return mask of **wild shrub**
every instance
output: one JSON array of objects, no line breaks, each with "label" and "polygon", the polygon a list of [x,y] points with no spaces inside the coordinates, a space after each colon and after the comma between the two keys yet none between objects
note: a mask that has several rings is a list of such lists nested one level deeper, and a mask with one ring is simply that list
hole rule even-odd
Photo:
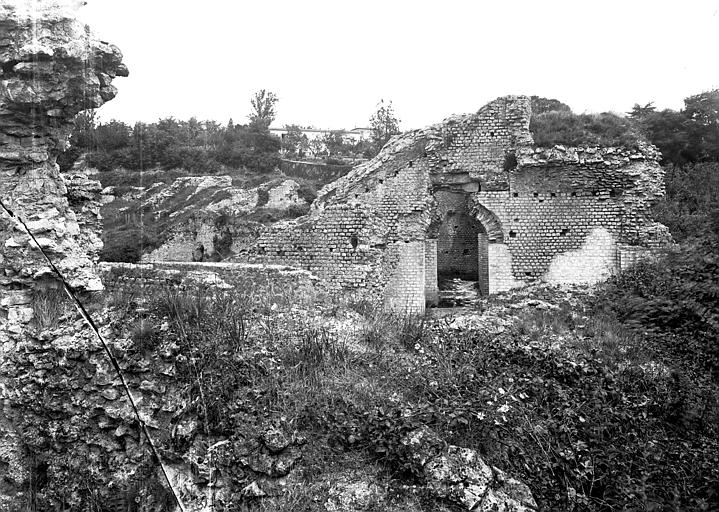
[{"label": "wild shrub", "polygon": [[688,241],[707,241],[719,239],[719,208],[716,201],[719,196],[719,162],[707,162],[702,163],[679,165],[664,165],[665,173],[666,197],[653,207],[653,214],[657,220],[668,227],[675,240],[682,243]]},{"label": "wild shrub", "polygon": [[716,342],[719,337],[719,256],[710,248],[695,245],[665,256],[654,262],[642,262],[621,273],[600,287],[592,305],[595,312],[617,318],[626,328],[649,337],[659,343],[667,357],[680,357],[694,364],[701,364],[719,379],[719,346]]},{"label": "wild shrub", "polygon": [[141,318],[137,320],[131,332],[131,338],[136,349],[141,352],[153,349],[161,341],[151,319]]},{"label": "wild shrub", "polygon": [[316,328],[308,326],[299,331],[297,343],[284,347],[280,356],[285,367],[290,369],[294,373],[293,377],[310,386],[318,386],[323,375],[331,369],[333,365],[341,365],[347,362],[351,356],[345,344],[329,333],[326,329]]},{"label": "wild shrub", "polygon": [[60,319],[66,312],[72,308],[72,304],[63,289],[59,287],[52,287],[48,288],[40,287],[33,289],[32,296],[33,322],[40,330],[58,328]]}]

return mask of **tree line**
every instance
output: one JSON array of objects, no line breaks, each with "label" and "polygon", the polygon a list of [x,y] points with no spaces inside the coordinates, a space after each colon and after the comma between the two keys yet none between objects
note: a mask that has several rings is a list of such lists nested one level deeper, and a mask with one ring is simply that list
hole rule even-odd
[{"label": "tree line", "polygon": [[212,120],[200,121],[194,117],[186,121],[169,117],[153,123],[138,122],[131,126],[121,121],[113,120],[106,123],[97,123],[94,110],[80,113],[75,119],[70,141],[70,148],[59,160],[61,168],[70,166],[80,154],[87,153],[87,164],[102,171],[123,168],[130,170],[140,170],[152,168],[183,168],[193,173],[208,174],[220,172],[224,167],[246,167],[262,172],[270,171],[278,164],[280,144],[279,138],[270,134],[268,128],[275,116],[274,105],[278,99],[272,94],[262,89],[252,99],[253,110],[246,125],[234,124],[232,119],[224,126]]},{"label": "tree line", "polygon": [[341,163],[338,159],[363,157],[372,158],[393,135],[400,133],[398,120],[394,113],[391,101],[386,104],[382,101],[370,119],[372,139],[355,142],[343,136],[342,132],[330,132],[320,139],[309,141],[298,125],[284,125],[287,133],[282,139],[270,133],[269,127],[276,117],[277,95],[264,89],[255,93],[250,101],[252,109],[246,124],[235,124],[231,118],[225,126],[213,120],[198,120],[195,116],[186,121],[168,117],[153,123],[138,122],[132,125],[116,120],[100,123],[92,110],[81,113],[75,118],[69,148],[58,160],[62,169],[70,168],[81,154],[85,154],[88,165],[104,171],[122,168],[133,171],[155,168],[170,169],[179,167],[196,174],[214,174],[229,168],[243,168],[260,174],[270,172],[278,165],[281,153],[292,157],[319,156],[333,163]]}]

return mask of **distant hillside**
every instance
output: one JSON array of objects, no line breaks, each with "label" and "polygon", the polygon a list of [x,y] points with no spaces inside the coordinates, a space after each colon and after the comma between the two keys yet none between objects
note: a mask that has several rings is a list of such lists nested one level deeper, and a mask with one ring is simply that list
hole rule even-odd
[{"label": "distant hillside", "polygon": [[311,180],[295,176],[290,179],[278,170],[266,174],[249,176],[245,174],[190,176],[184,170],[136,172],[121,170],[99,172],[94,176],[103,183],[107,203],[102,208],[104,249],[101,256],[104,261],[135,262],[154,251],[157,258],[188,260],[191,251],[197,243],[204,243],[207,258],[219,260],[241,249],[244,241],[248,243],[267,225],[281,219],[296,217],[305,213],[323,182],[321,176]]}]

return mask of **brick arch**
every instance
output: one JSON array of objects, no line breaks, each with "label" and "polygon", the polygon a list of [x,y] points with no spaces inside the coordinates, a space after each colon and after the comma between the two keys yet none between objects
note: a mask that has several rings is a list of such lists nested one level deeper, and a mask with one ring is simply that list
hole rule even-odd
[{"label": "brick arch", "polygon": [[496,215],[484,206],[480,204],[474,204],[472,211],[478,221],[482,224],[486,231],[488,240],[491,243],[504,243],[504,235],[501,223]]}]

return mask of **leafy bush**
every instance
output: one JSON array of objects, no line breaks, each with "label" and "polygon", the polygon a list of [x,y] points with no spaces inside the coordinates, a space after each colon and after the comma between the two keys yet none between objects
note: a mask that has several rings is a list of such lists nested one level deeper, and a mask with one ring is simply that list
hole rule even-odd
[{"label": "leafy bush", "polygon": [[654,207],[653,212],[657,220],[667,226],[676,241],[719,239],[719,208],[716,201],[719,196],[719,162],[707,162],[703,163],[665,166],[666,197]]},{"label": "leafy bush", "polygon": [[611,315],[619,319],[626,327],[649,336],[661,343],[669,357],[684,360],[692,365],[702,365],[713,374],[715,378],[719,378],[719,314],[719,255],[712,245],[705,247],[694,245],[683,248],[680,252],[668,255],[655,262],[640,263],[621,273],[601,287],[595,299],[595,311]]}]

